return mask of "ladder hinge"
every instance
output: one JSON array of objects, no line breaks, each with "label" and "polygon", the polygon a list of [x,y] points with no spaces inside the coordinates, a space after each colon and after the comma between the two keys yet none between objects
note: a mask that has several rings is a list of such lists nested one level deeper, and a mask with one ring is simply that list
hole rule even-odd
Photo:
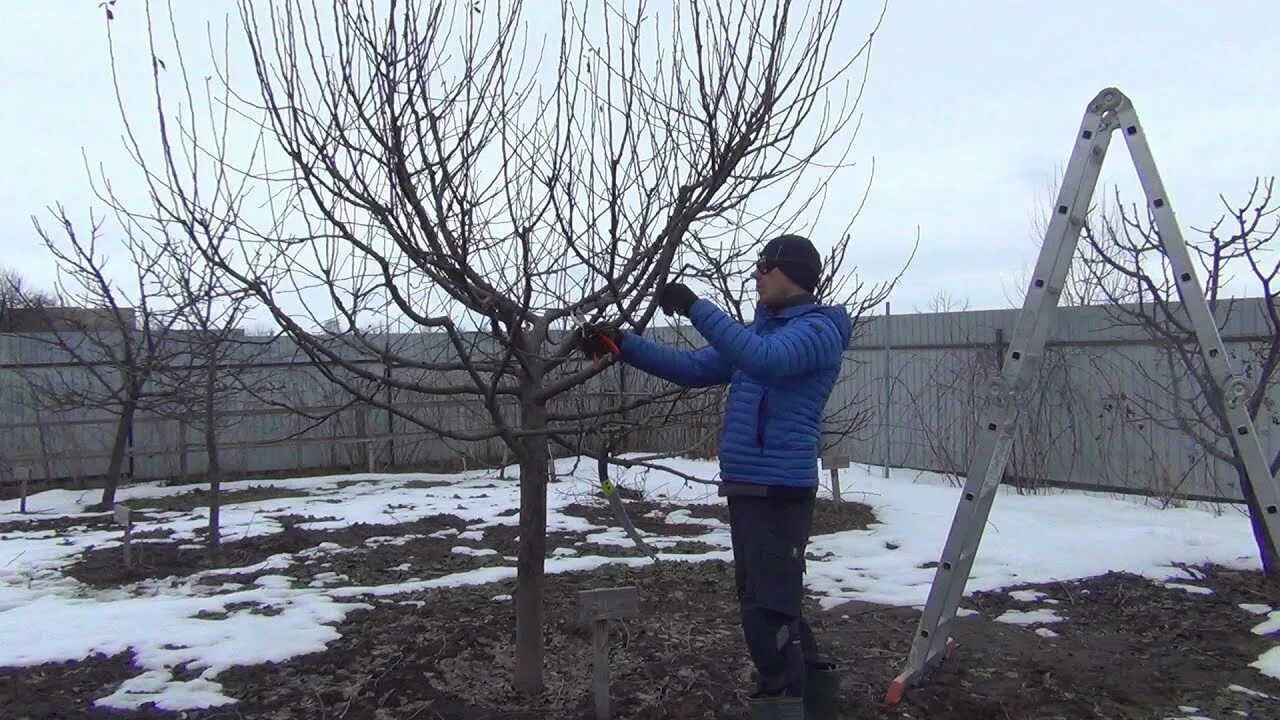
[{"label": "ladder hinge", "polygon": [[1018,394],[1017,390],[1009,383],[1003,375],[998,375],[991,378],[988,382],[987,393],[990,405],[999,407],[1012,406],[1015,399]]},{"label": "ladder hinge", "polygon": [[1227,407],[1233,408],[1237,407],[1248,394],[1248,383],[1246,379],[1238,375],[1234,375],[1227,378],[1223,384],[1223,395],[1224,401]]}]

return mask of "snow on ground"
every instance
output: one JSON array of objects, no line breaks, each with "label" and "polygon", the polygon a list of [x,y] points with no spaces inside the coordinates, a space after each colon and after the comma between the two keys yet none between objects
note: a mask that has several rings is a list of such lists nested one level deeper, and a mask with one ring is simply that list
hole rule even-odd
[{"label": "snow on ground", "polygon": [[1055,614],[1052,610],[1042,609],[1027,611],[1009,610],[997,617],[995,621],[1018,625],[1030,625],[1048,623],[1061,622],[1063,618]]},{"label": "snow on ground", "polygon": [[1269,619],[1252,628],[1253,633],[1261,635],[1266,635],[1280,632],[1280,611],[1269,611],[1259,614],[1267,614]]},{"label": "snow on ground", "polygon": [[1182,583],[1165,582],[1160,584],[1166,588],[1181,590],[1195,594],[1212,594],[1213,592],[1210,588],[1206,588],[1201,586],[1190,585]]},{"label": "snow on ground", "polygon": [[[1269,606],[1261,605],[1241,605],[1241,607],[1261,615],[1267,615],[1267,620],[1255,626],[1251,629],[1253,633],[1261,635],[1269,635],[1280,632],[1280,611],[1273,611]],[[1256,661],[1250,665],[1273,677],[1280,678],[1280,645],[1267,651]]]},{"label": "snow on ground", "polygon": [[[290,591],[287,578],[266,575],[255,589],[203,597],[184,587],[149,596],[115,598],[47,596],[0,614],[0,637],[4,638],[0,665],[28,665],[82,658],[98,651],[110,655],[133,649],[137,663],[147,671],[126,683],[98,704],[128,709],[150,701],[167,710],[233,702],[217,693],[219,686],[210,680],[228,667],[284,660],[303,653],[320,651],[339,635],[330,624],[340,622],[349,610],[363,605],[339,603],[321,593]],[[171,682],[170,670],[184,664],[203,673],[197,682]],[[281,611],[272,617],[249,609],[227,612],[227,605],[249,602]]]},{"label": "snow on ground", "polygon": [[1199,715],[1200,709],[1192,706],[1179,706],[1179,711],[1187,714],[1179,716],[1171,716],[1164,719],[1166,720],[1214,720],[1204,715]]},{"label": "snow on ground", "polygon": [[[1157,509],[1138,501],[1084,493],[1018,495],[1012,488],[1002,487],[993,507],[967,588],[970,592],[1000,589],[1009,586],[1091,577],[1111,571],[1127,571],[1157,580],[1170,580],[1182,574],[1171,562],[1214,563],[1237,568],[1260,569],[1247,518],[1231,509],[1220,515],[1197,509]],[[886,479],[868,468],[866,472],[850,471],[840,480],[845,498],[870,504],[882,525],[867,532],[847,532],[815,538],[809,551],[820,558],[830,552],[829,562],[809,564],[810,589],[824,595],[822,604],[829,607],[852,599],[896,605],[923,606],[936,570],[926,565],[937,561],[949,530],[960,491],[935,474],[896,470]]]},{"label": "snow on ground", "polygon": [[1249,666],[1256,668],[1265,674],[1276,678],[1280,678],[1280,646],[1272,648],[1266,652],[1256,661]]},{"label": "snow on ground", "polygon": [[1271,699],[1270,695],[1238,685],[1234,684],[1228,686],[1228,690],[1241,693],[1250,696]]},{"label": "snow on ground", "polygon": [[[109,547],[119,542],[120,531],[83,528],[59,531],[0,533],[0,665],[25,665],[133,650],[142,672],[98,703],[126,709],[151,701],[168,710],[230,703],[215,679],[226,667],[278,660],[321,649],[338,635],[333,626],[364,602],[428,588],[490,583],[515,577],[514,562],[435,578],[356,588],[334,573],[317,574],[305,588],[282,576],[261,576],[255,586],[212,587],[194,582],[198,576],[152,580],[104,591],[82,585],[59,570],[88,547]],[[1127,571],[1165,582],[1181,574],[1171,563],[1210,563],[1252,569],[1259,567],[1247,519],[1233,510],[1218,514],[1200,509],[1156,509],[1140,501],[1079,492],[1021,496],[1002,488],[990,518],[968,587],[969,592]],[[811,542],[807,579],[809,591],[828,607],[850,600],[920,607],[927,595],[960,491],[939,475],[898,470],[883,479],[879,469],[856,465],[841,476],[845,498],[871,504],[880,523],[868,529],[817,536]],[[482,541],[488,528],[517,524],[518,497],[516,483],[487,470],[455,474],[365,474],[225,483],[225,492],[265,486],[295,490],[299,496],[229,504],[222,508],[223,538],[229,540],[281,532],[281,516],[314,516],[299,527],[330,529],[358,523],[394,525],[442,514],[457,515],[469,525],[465,531],[441,530],[432,536]],[[614,478],[621,486],[643,490],[646,499],[671,503],[665,520],[711,527],[697,538],[649,537],[659,550],[681,540],[695,539],[717,549],[699,555],[665,555],[668,559],[689,562],[731,558],[728,527],[716,520],[690,517],[688,505],[718,503],[714,488],[659,471],[633,470]],[[556,475],[569,481],[551,485],[548,519],[549,530],[588,533],[597,545],[631,544],[623,531],[559,512],[568,504],[586,499],[595,489],[595,462],[558,461]],[[36,494],[27,501],[36,518],[68,517],[99,524],[106,514],[85,512],[97,493],[59,490]],[[195,540],[207,519],[204,509],[157,514],[136,530],[170,529],[177,539]],[[606,558],[559,547],[546,562],[549,573],[591,570],[605,563],[648,564],[646,558]],[[151,484],[122,488],[120,502],[185,493],[192,487]],[[298,560],[344,550],[333,544],[266,560],[251,571],[283,568]],[[717,475],[714,461],[665,460],[676,471],[709,480]],[[1045,623],[1058,619],[1049,609],[1002,616],[1006,622]],[[1254,666],[1280,677],[1280,648],[1263,655]],[[15,501],[0,501],[0,523],[23,520]],[[172,671],[184,665],[201,673],[196,680],[174,681]],[[1264,625],[1269,629],[1280,617],[1267,607]],[[1015,592],[1015,599],[1033,603],[1044,598]],[[493,554],[459,545],[454,553]],[[369,542],[396,543],[404,539],[381,537]]]}]

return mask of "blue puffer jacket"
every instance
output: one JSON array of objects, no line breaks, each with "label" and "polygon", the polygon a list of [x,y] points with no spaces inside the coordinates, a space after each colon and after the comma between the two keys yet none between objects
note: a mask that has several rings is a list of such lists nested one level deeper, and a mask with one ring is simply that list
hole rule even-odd
[{"label": "blue puffer jacket", "polygon": [[746,328],[706,299],[698,299],[689,312],[691,323],[708,342],[708,347],[688,352],[656,343],[632,333],[624,334],[621,349],[624,363],[687,388],[731,383],[720,441],[720,468],[723,481],[815,488],[818,482],[817,458],[822,414],[841,368],[843,351],[852,336],[852,321],[843,307],[818,305],[811,298],[774,312],[761,305],[751,326]]}]

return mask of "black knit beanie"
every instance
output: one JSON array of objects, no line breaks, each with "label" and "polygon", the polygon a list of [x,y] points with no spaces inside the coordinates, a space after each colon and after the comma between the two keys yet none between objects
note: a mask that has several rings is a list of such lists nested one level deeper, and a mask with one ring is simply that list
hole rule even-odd
[{"label": "black knit beanie", "polygon": [[778,268],[791,280],[809,293],[813,293],[817,286],[822,269],[821,257],[814,245],[805,237],[788,234],[776,237],[766,243],[760,254],[760,259]]}]

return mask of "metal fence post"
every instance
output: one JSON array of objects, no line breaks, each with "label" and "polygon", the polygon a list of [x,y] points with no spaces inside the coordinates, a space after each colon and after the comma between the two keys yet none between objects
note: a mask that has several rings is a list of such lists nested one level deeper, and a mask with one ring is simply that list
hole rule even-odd
[{"label": "metal fence post", "polygon": [[886,300],[883,330],[884,342],[883,354],[884,374],[884,406],[881,414],[884,445],[883,460],[883,477],[888,479],[891,453],[891,433],[890,414],[892,395],[892,376],[890,368],[891,352],[890,325],[891,309],[890,302]]}]

